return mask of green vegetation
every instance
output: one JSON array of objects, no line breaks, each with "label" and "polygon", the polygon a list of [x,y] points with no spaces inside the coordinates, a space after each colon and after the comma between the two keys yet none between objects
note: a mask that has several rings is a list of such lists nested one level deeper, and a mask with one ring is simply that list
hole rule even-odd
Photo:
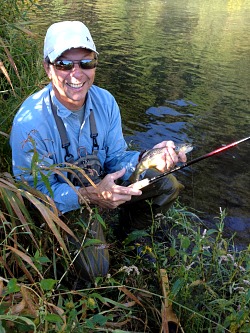
[{"label": "green vegetation", "polygon": [[[189,209],[177,203],[165,216],[159,215],[152,219],[152,224],[149,230],[131,233],[124,241],[118,241],[115,232],[117,219],[116,212],[103,212],[93,211],[89,221],[81,224],[79,212],[79,223],[85,235],[88,230],[88,224],[93,218],[106,225],[108,245],[111,257],[111,267],[108,276],[96,279],[93,285],[79,286],[80,290],[72,290],[73,283],[70,265],[73,259],[65,241],[65,234],[75,235],[72,227],[59,218],[52,200],[25,184],[16,182],[9,173],[11,168],[8,136],[13,116],[24,99],[46,82],[36,44],[39,40],[25,26],[17,23],[23,14],[22,9],[17,7],[20,1],[13,1],[8,10],[2,5],[0,49],[1,58],[0,95],[1,107],[0,111],[2,144],[0,150],[1,157],[0,170],[0,232],[1,236],[0,257],[0,332],[117,332],[176,332],[177,322],[181,324],[177,331],[186,333],[203,332],[220,332],[243,333],[250,332],[249,316],[250,288],[250,248],[238,252],[233,239],[226,239],[223,235],[223,222],[226,214],[222,210],[213,229],[207,229],[203,222]],[[84,248],[97,243],[94,239],[83,244]]]},{"label": "green vegetation", "polygon": [[30,31],[28,26],[28,22],[25,21],[25,14],[24,7],[32,6],[33,0],[24,1],[10,0],[7,7],[5,0],[0,0],[1,9],[0,26],[0,134],[2,141],[0,149],[1,158],[0,163],[0,171],[10,171],[10,153],[8,141],[8,136],[10,132],[12,121],[15,114],[22,103],[28,96],[43,86],[46,79],[42,64],[42,58],[39,52],[37,45],[42,42],[41,38]]},{"label": "green vegetation", "polygon": [[[250,260],[249,249],[237,252],[232,240],[226,240],[223,236],[223,227],[224,211],[216,223],[216,228],[207,230],[197,216],[178,204],[166,216],[160,215],[153,219],[151,229],[132,233],[120,244],[114,235],[116,215],[106,213],[101,217],[97,212],[93,212],[92,218],[97,218],[102,224],[106,221],[109,248],[111,256],[111,268],[108,276],[96,279],[94,285],[79,286],[80,290],[72,290],[73,283],[70,267],[71,260],[63,236],[66,232],[73,235],[72,230],[58,218],[53,203],[33,189],[24,189],[10,178],[2,177],[0,186],[1,194],[1,270],[0,289],[1,293],[0,316],[2,330],[20,332],[156,332],[168,325],[169,318],[174,315],[179,319],[184,332],[249,332],[250,268]],[[60,262],[66,273],[59,276],[58,267]],[[94,245],[86,242],[83,246]],[[147,259],[156,258],[153,262]]]}]

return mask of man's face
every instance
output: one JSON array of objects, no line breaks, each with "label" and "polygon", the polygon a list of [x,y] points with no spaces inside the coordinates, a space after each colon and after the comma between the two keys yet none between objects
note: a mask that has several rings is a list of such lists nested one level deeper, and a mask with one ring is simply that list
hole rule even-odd
[{"label": "man's face", "polygon": [[[44,63],[45,70],[48,76],[51,80],[55,94],[58,100],[66,107],[70,110],[75,111],[80,109],[85,102],[86,95],[89,89],[94,82],[95,72],[96,68],[90,69],[81,69],[78,63],[74,64],[74,68],[70,70],[64,70],[56,69],[55,66]],[[72,60],[74,61],[94,59],[95,53],[90,51],[86,49],[76,48],[65,51],[57,60]]]}]

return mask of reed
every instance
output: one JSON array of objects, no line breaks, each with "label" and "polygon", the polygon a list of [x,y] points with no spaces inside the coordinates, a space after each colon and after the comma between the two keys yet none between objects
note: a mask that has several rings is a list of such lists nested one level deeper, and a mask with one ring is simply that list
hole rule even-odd
[{"label": "reed", "polygon": [[[249,322],[249,313],[250,257],[249,248],[238,252],[233,238],[227,239],[223,236],[225,212],[221,211],[213,229],[208,229],[198,216],[178,203],[165,215],[160,214],[153,220],[150,228],[142,232],[130,233],[124,241],[118,241],[114,233],[114,226],[117,220],[115,213],[107,212],[101,216],[96,209],[91,216],[106,224],[108,244],[111,256],[111,267],[108,276],[97,278],[94,284],[82,285],[78,290],[71,290],[70,270],[72,259],[63,236],[66,232],[74,237],[74,231],[58,217],[57,212],[52,200],[25,184],[17,182],[8,174],[2,174],[0,181],[1,248],[0,253],[1,270],[0,287],[0,309],[3,316],[0,322],[2,329],[31,330],[34,324],[37,332],[160,332],[166,332],[169,327],[168,315],[173,314],[180,325],[179,332],[207,332],[248,332]],[[60,279],[58,267],[67,272],[66,277]],[[146,255],[152,252],[157,261],[151,262]],[[162,312],[165,299],[172,308],[164,307],[169,311]],[[162,289],[163,282],[168,281],[167,288]]]},{"label": "reed", "polygon": [[8,141],[8,137],[10,133],[12,121],[15,114],[24,100],[31,94],[41,88],[46,81],[46,77],[42,65],[42,37],[35,34],[29,29],[29,23],[25,19],[25,15],[27,7],[35,10],[37,6],[33,0],[21,1],[13,0],[9,0],[7,6],[5,0],[0,0],[1,11],[0,24],[0,128],[1,130],[0,135],[2,142],[0,149],[1,158],[0,163],[0,171],[10,171],[10,151]]}]

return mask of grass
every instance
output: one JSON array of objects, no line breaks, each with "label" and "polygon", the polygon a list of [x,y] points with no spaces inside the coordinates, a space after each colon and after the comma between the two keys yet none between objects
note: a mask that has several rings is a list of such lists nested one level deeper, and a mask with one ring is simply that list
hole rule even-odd
[{"label": "grass", "polygon": [[8,0],[8,7],[5,0],[0,0],[1,11],[0,24],[0,130],[0,135],[2,142],[0,149],[0,172],[6,171],[10,172],[10,151],[8,139],[10,132],[13,118],[23,101],[30,95],[42,87],[47,80],[43,69],[41,53],[42,37],[34,34],[28,27],[28,22],[25,21],[25,12],[29,6],[35,9],[35,1],[31,0],[26,1]]},{"label": "grass", "polygon": [[[0,43],[1,49],[0,102],[1,132],[2,144],[0,148],[1,161],[0,166],[0,242],[0,332],[117,332],[183,332],[187,333],[204,332],[220,332],[243,333],[250,332],[249,312],[250,292],[250,247],[238,252],[233,239],[224,238],[224,220],[226,213],[222,210],[213,224],[214,228],[208,228],[193,210],[178,203],[165,215],[160,214],[152,219],[151,227],[147,230],[130,233],[125,240],[118,240],[116,232],[118,219],[116,211],[104,211],[93,210],[85,203],[87,209],[92,213],[89,219],[82,221],[79,211],[74,214],[86,240],[82,247],[101,246],[95,239],[87,240],[89,225],[93,219],[106,226],[107,239],[111,263],[108,276],[96,278],[94,282],[73,291],[72,261],[76,254],[70,252],[65,235],[76,237],[74,228],[59,217],[53,201],[26,184],[17,182],[11,175],[11,158],[8,142],[8,137],[13,117],[23,100],[33,92],[41,88],[46,80],[42,70],[40,55],[37,46],[40,38],[32,34],[25,25],[18,24],[17,19],[23,20],[22,10],[17,5],[17,1],[11,0],[12,6],[5,12],[7,6],[2,6]],[[147,257],[156,259],[148,262]],[[44,171],[37,169],[36,174]],[[55,172],[61,172],[55,167]]]},{"label": "grass", "polygon": [[[114,233],[117,216],[112,212],[107,212],[102,216],[95,210],[91,218],[106,224],[108,244],[111,257],[111,267],[107,276],[96,278],[93,284],[84,285],[78,290],[72,290],[72,277],[69,269],[71,260],[64,239],[60,237],[62,230],[73,233],[56,214],[53,208],[53,203],[34,189],[22,189],[18,183],[5,176],[1,178],[1,242],[0,317],[2,330],[18,332],[133,332],[166,332],[171,316],[179,320],[183,332],[249,332],[250,268],[250,258],[249,249],[238,252],[232,239],[224,239],[223,234],[223,221],[226,215],[222,211],[214,228],[207,230],[202,221],[193,213],[178,203],[165,215],[160,214],[153,219],[151,228],[136,233],[137,242],[132,242],[135,233],[130,233],[124,241],[118,241]],[[57,269],[59,262],[67,272],[65,278],[60,280]],[[153,254],[156,261],[150,262],[140,254]],[[138,247],[141,251],[138,256]]]}]

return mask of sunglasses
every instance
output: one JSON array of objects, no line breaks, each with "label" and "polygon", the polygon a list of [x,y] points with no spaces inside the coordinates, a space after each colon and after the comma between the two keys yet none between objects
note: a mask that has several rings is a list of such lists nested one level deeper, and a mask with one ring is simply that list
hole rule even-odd
[{"label": "sunglasses", "polygon": [[49,64],[53,65],[57,70],[68,71],[73,69],[75,64],[79,64],[77,65],[82,69],[92,69],[96,67],[97,65],[97,58],[93,58],[95,59],[85,59],[77,61],[69,60],[57,60],[54,62],[49,62]]}]

